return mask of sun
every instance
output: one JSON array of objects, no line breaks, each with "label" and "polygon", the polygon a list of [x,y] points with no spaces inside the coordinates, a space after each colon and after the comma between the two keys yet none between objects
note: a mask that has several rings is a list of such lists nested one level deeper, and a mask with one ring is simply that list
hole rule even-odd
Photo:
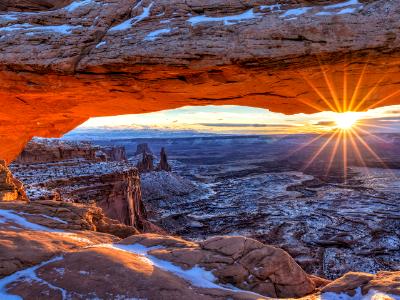
[{"label": "sun", "polygon": [[356,126],[360,118],[359,114],[355,112],[346,112],[344,113],[337,113],[334,118],[335,124],[337,129],[346,130],[348,130]]}]

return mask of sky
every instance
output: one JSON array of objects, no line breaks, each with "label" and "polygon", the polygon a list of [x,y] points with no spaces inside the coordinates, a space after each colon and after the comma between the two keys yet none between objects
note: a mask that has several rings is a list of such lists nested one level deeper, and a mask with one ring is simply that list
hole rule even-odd
[{"label": "sky", "polygon": [[[115,116],[111,117],[92,118],[80,126],[77,130],[94,129],[122,129],[145,130],[174,131],[192,131],[204,133],[249,134],[285,134],[308,133],[318,133],[332,131],[336,126],[337,122],[342,116],[332,112],[322,112],[308,115],[304,114],[288,115],[274,113],[264,109],[240,106],[210,106],[192,107],[188,106],[177,109],[144,114]],[[358,126],[364,126],[366,130],[373,132],[400,132],[400,105],[396,105],[370,110],[366,112],[354,113]]]}]

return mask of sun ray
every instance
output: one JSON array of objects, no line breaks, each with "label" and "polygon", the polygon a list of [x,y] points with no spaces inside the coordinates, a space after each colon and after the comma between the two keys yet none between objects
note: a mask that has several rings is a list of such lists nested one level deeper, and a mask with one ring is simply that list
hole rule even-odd
[{"label": "sun ray", "polygon": [[395,96],[399,94],[400,94],[400,88],[398,91],[394,92],[386,97],[376,102],[367,108],[367,110],[372,109],[377,107],[386,101]]},{"label": "sun ray", "polygon": [[365,130],[359,127],[356,128],[358,129],[355,129],[363,133],[376,139],[377,140],[381,141],[379,142],[387,143],[387,141],[380,137]]},{"label": "sun ray", "polygon": [[334,138],[335,134],[332,134],[329,138],[318,150],[309,161],[303,168],[303,170],[306,170],[324,150],[328,145],[333,138]]},{"label": "sun ray", "polygon": [[320,139],[324,137],[325,135],[330,134],[328,131],[327,133],[321,134],[317,136],[310,141],[294,150],[289,153],[286,157],[287,158],[291,157],[292,156],[300,151],[316,142]]},{"label": "sun ray", "polygon": [[333,111],[337,112],[337,110],[325,96],[319,90],[307,77],[303,76],[303,78],[307,83],[314,91],[323,101],[328,107],[331,111]]},{"label": "sun ray", "polygon": [[[362,165],[363,167],[367,167],[367,166],[363,158],[359,148],[354,139],[354,134],[353,136],[352,130],[350,130],[349,139],[352,145],[352,149],[356,152],[357,157],[359,161]],[[367,172],[369,173],[368,169]]]},{"label": "sun ray", "polygon": [[334,111],[338,112],[342,112],[341,106],[338,98],[334,87],[326,71],[319,60],[320,68],[325,80],[325,82],[327,86],[331,96],[334,102],[336,108]]},{"label": "sun ray", "polygon": [[348,86],[347,77],[348,77],[347,73],[347,69],[346,58],[345,61],[343,75],[343,102],[342,111],[345,112],[348,110],[347,107],[347,100],[348,102],[347,96],[348,98],[347,92]]},{"label": "sun ray", "polygon": [[358,96],[359,90],[361,85],[366,71],[368,66],[369,60],[370,59],[368,59],[364,66],[359,78],[359,79],[354,90],[351,98],[350,103],[348,107],[348,111],[352,111],[353,109],[354,103],[356,100]]},{"label": "sun ray", "polygon": [[375,83],[375,84],[363,98],[359,101],[357,106],[355,107],[354,111],[358,111],[362,106],[370,97],[375,91],[378,87],[381,82],[385,79],[386,75],[386,73],[379,81]]},{"label": "sun ray", "polygon": [[356,131],[357,130],[352,130],[352,132],[370,154],[381,164],[384,168],[389,169],[385,163],[379,156],[365,141]]},{"label": "sun ray", "polygon": [[325,172],[325,176],[328,176],[330,172],[332,165],[337,153],[338,147],[339,146],[342,134],[342,131],[337,130],[336,132],[335,130],[335,134],[339,135],[338,136],[335,143],[334,148],[331,153],[328,164],[326,174]]},{"label": "sun ray", "polygon": [[343,153],[342,157],[343,161],[343,175],[344,181],[347,185],[348,165],[348,161],[347,142],[347,136],[348,132],[347,130],[343,130],[343,136],[342,141]]}]

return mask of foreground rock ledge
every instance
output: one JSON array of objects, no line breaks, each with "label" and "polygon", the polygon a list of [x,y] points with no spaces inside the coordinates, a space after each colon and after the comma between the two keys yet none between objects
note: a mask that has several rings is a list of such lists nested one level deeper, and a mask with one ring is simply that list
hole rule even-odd
[{"label": "foreground rock ledge", "polygon": [[[0,104],[8,109],[0,112],[0,138],[1,142],[0,157],[10,162],[32,136],[59,136],[93,116],[141,113],[179,107],[184,105],[231,104],[261,107],[288,114],[347,109],[358,110],[399,103],[399,51],[400,5],[398,1],[372,0],[350,1],[276,1],[267,4],[263,1],[205,1],[127,0],[59,1],[53,5],[45,1],[6,1],[0,9],[8,12],[0,12]],[[349,100],[356,90],[354,104],[349,108]]]},{"label": "foreground rock ledge", "polygon": [[[361,273],[350,273],[332,282],[306,274],[285,251],[261,243],[255,240],[237,236],[214,237],[202,242],[190,242],[177,237],[155,234],[136,234],[122,240],[115,236],[115,231],[98,232],[99,224],[95,211],[84,210],[84,206],[65,205],[55,202],[41,202],[37,204],[18,202],[0,203],[0,256],[5,259],[0,261],[0,284],[2,296],[9,294],[18,295],[25,299],[40,298],[62,299],[63,295],[76,299],[86,299],[90,298],[111,299],[141,298],[152,299],[255,299],[303,297],[302,299],[324,299],[324,295],[329,299],[345,295],[356,296],[380,294],[385,299],[400,299],[400,272],[381,272],[376,275]],[[109,223],[108,228],[116,225]]]}]

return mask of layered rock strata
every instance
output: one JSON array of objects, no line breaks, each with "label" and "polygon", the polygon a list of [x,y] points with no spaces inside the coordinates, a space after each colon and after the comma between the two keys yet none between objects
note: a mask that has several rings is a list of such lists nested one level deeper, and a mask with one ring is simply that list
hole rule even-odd
[{"label": "layered rock strata", "polygon": [[18,164],[50,163],[55,162],[73,159],[83,159],[93,161],[123,161],[127,160],[125,149],[124,147],[102,147],[93,145],[89,142],[75,142],[46,139],[34,139],[27,144],[27,145],[14,162]]},{"label": "layered rock strata", "polygon": [[[146,211],[142,202],[139,172],[134,166],[124,161],[101,161],[98,156],[98,152],[105,153],[107,149],[103,151],[102,148],[88,144],[72,144],[73,146],[60,141],[45,141],[30,143],[21,156],[11,167],[16,177],[25,183],[27,194],[30,200],[34,201],[41,200],[57,200],[68,202],[95,204],[101,208],[107,217],[117,220],[123,224],[131,226],[141,231],[157,229],[146,220]],[[31,164],[25,164],[29,161],[35,161]],[[21,160],[24,164],[19,163]]]},{"label": "layered rock strata", "polygon": [[57,136],[70,130],[90,117],[98,116],[148,112],[187,105],[232,104],[262,107],[285,113],[308,113],[324,110],[359,110],[398,103],[399,61],[399,40],[398,36],[400,3],[396,1],[270,1],[197,1],[135,0],[57,1],[57,5],[46,8],[45,1],[31,7],[32,0],[6,1],[1,7],[8,12],[0,13],[0,81],[0,100],[7,111],[0,114],[0,140],[9,147],[0,147],[0,157],[9,161],[15,158],[32,136]]}]

